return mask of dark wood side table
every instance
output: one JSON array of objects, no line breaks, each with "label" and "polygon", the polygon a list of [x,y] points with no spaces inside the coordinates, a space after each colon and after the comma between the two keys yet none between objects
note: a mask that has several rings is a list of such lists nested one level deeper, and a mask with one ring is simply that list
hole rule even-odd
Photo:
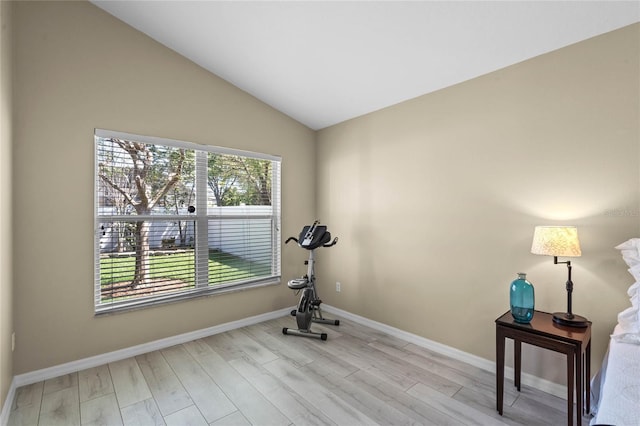
[{"label": "dark wood side table", "polygon": [[[567,358],[567,394],[568,426],[573,425],[574,379],[576,396],[576,424],[580,426],[582,422],[582,416],[586,405],[586,412],[590,412],[590,361],[591,339],[591,322],[585,327],[580,328],[564,326],[554,323],[552,314],[536,310],[530,324],[522,324],[515,322],[509,310],[496,320],[496,347],[497,391],[497,410],[501,416],[503,412],[505,340],[509,338],[514,340],[514,384],[519,392],[521,387],[521,344],[525,343],[565,354]],[[583,405],[583,384],[586,389],[587,399]]]}]

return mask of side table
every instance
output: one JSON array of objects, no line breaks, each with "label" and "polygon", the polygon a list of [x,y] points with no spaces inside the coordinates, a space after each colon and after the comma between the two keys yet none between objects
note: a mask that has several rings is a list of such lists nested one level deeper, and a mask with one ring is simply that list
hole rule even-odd
[{"label": "side table", "polygon": [[[573,425],[574,382],[575,380],[576,405],[576,425],[580,426],[582,422],[582,415],[586,404],[586,412],[590,412],[590,361],[591,339],[591,322],[585,327],[572,327],[560,325],[554,322],[552,314],[536,310],[530,324],[516,323],[509,311],[495,320],[496,329],[497,410],[501,416],[503,411],[505,341],[507,337],[514,341],[514,384],[519,392],[521,388],[521,344],[525,343],[565,354],[567,358],[567,400],[568,422],[569,426]],[[586,390],[587,399],[583,405],[583,383]]]}]

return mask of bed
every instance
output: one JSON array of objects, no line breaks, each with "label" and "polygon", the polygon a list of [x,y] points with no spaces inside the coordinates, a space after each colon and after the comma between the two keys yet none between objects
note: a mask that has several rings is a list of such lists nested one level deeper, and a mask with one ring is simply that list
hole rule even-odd
[{"label": "bed", "polygon": [[[593,379],[591,384],[592,412],[595,415],[590,424],[595,425],[640,426],[640,345],[621,342],[612,337],[600,371]],[[621,333],[619,324],[614,331],[614,335]]]},{"label": "bed", "polygon": [[640,426],[640,238],[632,238],[616,247],[620,251],[624,261],[629,267],[628,271],[637,281],[627,290],[632,306],[618,314],[618,322],[611,336],[608,349],[601,369],[591,382],[591,403],[593,418],[590,425]]}]

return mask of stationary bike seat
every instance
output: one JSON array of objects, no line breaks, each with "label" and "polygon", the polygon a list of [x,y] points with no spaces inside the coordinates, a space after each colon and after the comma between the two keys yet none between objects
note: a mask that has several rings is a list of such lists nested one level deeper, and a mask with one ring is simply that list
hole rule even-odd
[{"label": "stationary bike seat", "polygon": [[296,279],[293,279],[289,281],[288,282],[288,287],[291,289],[298,290],[307,287],[309,282],[307,278],[300,278]]}]

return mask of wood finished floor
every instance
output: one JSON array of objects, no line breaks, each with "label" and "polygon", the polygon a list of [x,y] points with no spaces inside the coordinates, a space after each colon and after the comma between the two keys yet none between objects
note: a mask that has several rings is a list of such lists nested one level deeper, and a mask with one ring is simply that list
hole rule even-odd
[{"label": "wood finished floor", "polygon": [[[9,425],[274,425],[504,425],[566,425],[566,401],[526,386],[518,393],[510,380],[506,381],[504,416],[498,415],[495,409],[495,375],[491,373],[369,328],[342,320],[339,327],[314,325],[312,329],[329,333],[327,342],[281,334],[282,327],[295,327],[295,320],[290,316],[266,322],[26,386],[17,389],[9,419]],[[583,417],[583,424],[588,424],[588,417]]]}]

